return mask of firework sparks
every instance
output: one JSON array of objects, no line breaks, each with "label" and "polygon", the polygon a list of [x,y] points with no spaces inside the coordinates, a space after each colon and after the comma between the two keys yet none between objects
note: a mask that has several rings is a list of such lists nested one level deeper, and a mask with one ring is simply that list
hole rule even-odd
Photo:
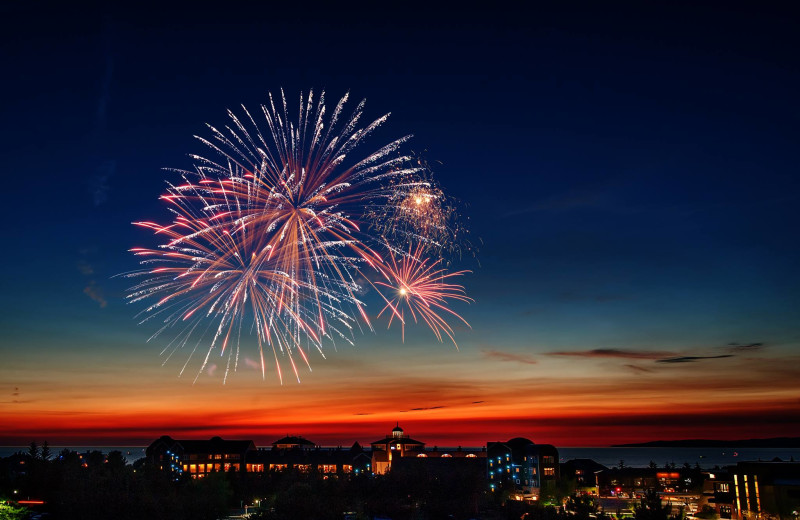
[{"label": "firework sparks", "polygon": [[390,262],[379,269],[385,280],[374,283],[384,289],[382,295],[386,303],[379,316],[386,312],[389,316],[389,328],[396,318],[401,324],[401,333],[404,340],[407,311],[416,323],[423,320],[441,343],[443,334],[447,336],[457,348],[453,328],[444,317],[448,316],[453,317],[469,327],[467,321],[448,306],[451,300],[469,302],[474,301],[467,296],[463,286],[451,283],[451,279],[465,274],[470,271],[447,272],[441,265],[442,259],[432,260],[423,256],[425,248],[420,245],[414,250],[409,249],[408,253],[390,254]]},{"label": "firework sparks", "polygon": [[[229,111],[231,123],[222,130],[209,126],[212,138],[197,138],[214,152],[211,158],[194,155],[194,170],[177,170],[184,182],[170,185],[162,197],[175,217],[169,225],[136,222],[166,240],[157,249],[132,248],[145,268],[127,275],[147,277],[131,289],[130,302],[149,301],[144,321],[159,317],[164,323],[153,338],[168,329],[178,328],[177,334],[164,350],[168,360],[178,349],[192,349],[181,374],[202,344],[208,346],[197,376],[203,372],[214,349],[227,358],[226,375],[237,368],[242,331],[254,330],[258,340],[262,377],[266,376],[265,350],[271,350],[279,380],[283,380],[280,359],[286,358],[299,382],[298,364],[310,367],[308,352],[315,350],[324,357],[323,342],[342,340],[352,344],[354,330],[364,325],[372,329],[355,281],[362,270],[376,268],[377,248],[398,247],[382,234],[372,233],[376,212],[415,222],[416,235],[444,225],[441,192],[422,176],[426,166],[397,151],[409,137],[401,138],[355,160],[350,159],[362,141],[386,120],[388,114],[360,128],[364,101],[345,119],[346,94],[327,117],[324,93],[315,101],[313,92],[300,97],[299,118],[291,123],[284,93],[260,108],[265,120],[260,125],[244,106],[242,118]],[[438,338],[442,330],[452,338],[452,330],[426,313]]]},{"label": "firework sparks", "polygon": [[472,247],[466,238],[466,230],[460,224],[455,201],[446,195],[433,179],[430,167],[422,158],[414,157],[414,161],[420,170],[415,179],[408,184],[396,186],[385,203],[371,207],[369,216],[376,231],[391,242],[414,248],[421,247],[429,254],[439,255],[446,254],[461,254],[464,250],[472,251]]}]

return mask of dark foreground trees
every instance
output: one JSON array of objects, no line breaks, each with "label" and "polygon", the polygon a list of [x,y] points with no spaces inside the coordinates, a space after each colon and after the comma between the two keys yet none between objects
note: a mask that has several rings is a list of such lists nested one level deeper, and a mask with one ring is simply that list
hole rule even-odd
[{"label": "dark foreground trees", "polygon": [[29,450],[33,453],[8,457],[0,461],[0,498],[44,500],[45,504],[39,508],[52,514],[53,518],[64,519],[107,520],[171,519],[214,520],[226,515],[231,498],[231,488],[226,475],[214,475],[202,480],[183,479],[175,482],[168,475],[139,465],[137,469],[128,464],[120,452],[111,452],[107,457],[98,451],[81,455],[75,452],[65,451],[50,460],[44,459],[40,451]]}]

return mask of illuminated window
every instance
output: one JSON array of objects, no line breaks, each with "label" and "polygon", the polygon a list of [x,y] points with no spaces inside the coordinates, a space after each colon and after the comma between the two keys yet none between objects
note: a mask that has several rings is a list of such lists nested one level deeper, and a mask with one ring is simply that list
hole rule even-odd
[{"label": "illuminated window", "polygon": [[451,455],[446,453],[441,456],[443,457],[451,457]]},{"label": "illuminated window", "polygon": [[421,453],[416,456],[418,457],[427,457],[427,454],[423,453]]},{"label": "illuminated window", "polygon": [[729,491],[729,483],[723,483],[719,482],[721,483],[716,483],[717,491],[723,493],[728,493]]},{"label": "illuminated window", "polygon": [[351,465],[343,465],[342,468],[342,472],[346,474],[349,473],[351,473],[353,469],[353,466]]},{"label": "illuminated window", "polygon": [[543,467],[544,475],[547,476],[554,476],[555,472],[555,469],[552,467],[545,467],[544,469]]},{"label": "illuminated window", "polygon": [[216,460],[221,460],[223,457],[223,455],[221,454],[216,454],[212,457]]},{"label": "illuminated window", "polygon": [[467,454],[466,457],[471,458],[475,458],[478,457],[474,454]]}]

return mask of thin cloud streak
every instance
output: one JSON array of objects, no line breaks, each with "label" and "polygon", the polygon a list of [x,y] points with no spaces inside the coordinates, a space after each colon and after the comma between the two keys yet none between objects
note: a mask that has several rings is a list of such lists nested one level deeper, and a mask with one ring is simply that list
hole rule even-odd
[{"label": "thin cloud streak", "polygon": [[536,364],[539,362],[531,357],[526,355],[500,351],[491,349],[484,349],[482,352],[484,357],[507,362],[513,362],[531,365]]},{"label": "thin cloud streak", "polygon": [[717,359],[728,358],[735,357],[731,354],[724,354],[726,355],[704,356],[684,356],[674,357],[656,360],[657,363],[669,363],[669,364],[697,362],[697,361]]},{"label": "thin cloud streak", "polygon": [[674,353],[659,351],[649,351],[643,350],[639,351],[622,349],[591,349],[593,350],[575,351],[568,351],[550,352],[546,354],[550,356],[575,357],[590,358],[609,358],[632,359],[658,359],[667,356],[673,356]]}]

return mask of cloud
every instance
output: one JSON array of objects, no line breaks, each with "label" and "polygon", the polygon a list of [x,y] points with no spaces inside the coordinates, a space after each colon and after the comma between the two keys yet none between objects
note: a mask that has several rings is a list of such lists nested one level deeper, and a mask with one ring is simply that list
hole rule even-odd
[{"label": "cloud", "polygon": [[536,364],[539,362],[531,357],[526,355],[499,351],[491,349],[483,349],[482,352],[484,357],[496,359],[501,361],[514,362],[525,364]]},{"label": "cloud", "polygon": [[89,182],[89,190],[92,195],[94,205],[98,206],[107,201],[110,188],[108,181],[114,174],[116,170],[116,161],[112,160],[109,160],[100,165],[97,169],[97,173]]},{"label": "cloud", "polygon": [[625,364],[624,367],[627,368],[636,372],[645,373],[652,373],[653,371],[654,370],[650,369],[636,365],[630,364]]},{"label": "cloud", "polygon": [[[96,248],[92,247],[80,249],[81,258],[76,262],[76,267],[81,274],[87,277],[89,277],[95,274],[95,268],[85,257],[92,255],[96,252]],[[104,292],[101,286],[97,284],[95,280],[89,280],[88,285],[84,286],[83,293],[99,304],[101,308],[105,308],[107,305],[107,301],[104,296]]]},{"label": "cloud", "polygon": [[749,352],[761,350],[765,347],[764,343],[760,342],[747,344],[741,344],[733,342],[727,345],[727,349],[732,352]]},{"label": "cloud", "polygon": [[706,356],[685,356],[675,357],[660,359],[656,360],[657,363],[668,363],[672,364],[677,363],[685,363],[694,362],[704,360],[726,358],[735,357],[731,354],[724,354],[726,355]]},{"label": "cloud", "polygon": [[84,260],[79,260],[76,265],[78,270],[84,275],[89,276],[94,274],[94,270],[93,266]]},{"label": "cloud", "polygon": [[97,302],[101,308],[105,308],[107,306],[107,302],[104,296],[102,287],[96,284],[94,280],[91,280],[88,285],[84,288],[83,292],[93,300]]},{"label": "cloud", "polygon": [[248,357],[245,357],[244,361],[246,366],[256,370],[261,370],[261,367],[262,368],[260,363]]},{"label": "cloud", "polygon": [[628,359],[658,359],[673,355],[672,353],[660,351],[639,351],[620,349],[593,349],[582,351],[571,351],[551,352],[546,354],[552,356],[578,357],[613,358]]}]

